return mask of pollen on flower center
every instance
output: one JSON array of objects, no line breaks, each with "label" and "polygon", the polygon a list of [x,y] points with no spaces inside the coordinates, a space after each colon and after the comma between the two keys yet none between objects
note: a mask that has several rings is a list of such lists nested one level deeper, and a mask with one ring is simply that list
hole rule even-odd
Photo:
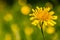
[{"label": "pollen on flower center", "polygon": [[45,20],[49,20],[50,19],[50,15],[48,14],[49,13],[43,10],[40,12],[37,11],[37,13],[35,15],[36,18],[43,21]]}]

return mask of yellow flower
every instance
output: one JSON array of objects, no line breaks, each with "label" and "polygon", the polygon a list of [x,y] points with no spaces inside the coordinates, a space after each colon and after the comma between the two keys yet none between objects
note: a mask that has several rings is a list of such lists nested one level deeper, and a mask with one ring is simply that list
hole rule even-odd
[{"label": "yellow flower", "polygon": [[52,34],[55,33],[55,28],[53,27],[48,27],[46,30],[46,31],[48,34]]},{"label": "yellow flower", "polygon": [[7,33],[5,36],[5,39],[3,40],[12,40],[12,38],[11,34]]},{"label": "yellow flower", "polygon": [[12,20],[13,18],[12,14],[8,13],[4,16],[4,20],[7,21],[7,22]]},{"label": "yellow flower", "polygon": [[30,7],[27,5],[26,5],[22,7],[21,10],[22,14],[26,15],[29,14],[30,10]]},{"label": "yellow flower", "polygon": [[34,31],[33,28],[27,27],[24,29],[25,34],[28,36],[30,36],[33,32]]},{"label": "yellow flower", "polygon": [[11,30],[15,33],[16,33],[20,30],[19,29],[17,24],[12,24],[11,26]]},{"label": "yellow flower", "polygon": [[57,23],[53,21],[57,19],[57,16],[52,15],[54,14],[54,11],[51,11],[49,7],[44,8],[46,7],[42,8],[43,7],[38,8],[40,7],[36,7],[35,11],[34,9],[32,9],[33,13],[28,15],[31,16],[30,20],[31,20],[33,25],[38,25],[38,24],[43,22],[44,25],[47,26],[45,25],[53,26]]}]

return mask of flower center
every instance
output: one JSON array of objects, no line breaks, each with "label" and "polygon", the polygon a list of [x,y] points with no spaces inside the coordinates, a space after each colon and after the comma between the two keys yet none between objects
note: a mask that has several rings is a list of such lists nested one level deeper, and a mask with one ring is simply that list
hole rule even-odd
[{"label": "flower center", "polygon": [[37,12],[35,16],[36,18],[40,20],[45,21],[50,19],[50,16],[47,11],[40,11],[42,12]]}]

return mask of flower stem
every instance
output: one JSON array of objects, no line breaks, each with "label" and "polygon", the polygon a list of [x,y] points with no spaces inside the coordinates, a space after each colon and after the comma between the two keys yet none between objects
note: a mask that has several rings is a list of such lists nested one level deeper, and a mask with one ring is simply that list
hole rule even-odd
[{"label": "flower stem", "polygon": [[39,26],[41,26],[41,30],[43,38],[45,40],[45,38],[43,30],[43,21],[42,24]]}]

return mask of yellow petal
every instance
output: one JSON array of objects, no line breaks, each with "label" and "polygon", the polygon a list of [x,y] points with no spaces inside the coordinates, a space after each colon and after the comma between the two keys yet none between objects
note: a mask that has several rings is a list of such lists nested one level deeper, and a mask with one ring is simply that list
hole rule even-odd
[{"label": "yellow petal", "polygon": [[49,12],[50,15],[53,15],[54,13],[54,11]]},{"label": "yellow petal", "polygon": [[39,22],[39,20],[35,20],[31,23],[34,25],[37,25]]},{"label": "yellow petal", "polygon": [[42,27],[45,32],[46,27],[45,23],[44,25],[43,23],[43,27]]},{"label": "yellow petal", "polygon": [[42,7],[40,7],[40,12],[42,9]]},{"label": "yellow petal", "polygon": [[36,17],[31,17],[30,20],[34,20],[35,18]]},{"label": "yellow petal", "polygon": [[57,16],[53,16],[52,19],[56,20],[57,18]]},{"label": "yellow petal", "polygon": [[33,23],[31,24],[36,26],[37,24],[35,22],[31,22]]},{"label": "yellow petal", "polygon": [[50,10],[49,6],[48,8],[46,8],[47,11],[51,11]]},{"label": "yellow petal", "polygon": [[33,14],[29,14],[29,16],[33,16]]},{"label": "yellow petal", "polygon": [[32,9],[33,12],[36,12],[34,11],[36,10]]},{"label": "yellow petal", "polygon": [[48,22],[44,21],[44,25],[47,25],[47,23]]},{"label": "yellow petal", "polygon": [[43,9],[46,11],[50,11],[50,8],[48,7]]},{"label": "yellow petal", "polygon": [[49,24],[47,25],[54,26],[54,24],[50,21],[46,22]]},{"label": "yellow petal", "polygon": [[36,8],[39,9],[38,5]]},{"label": "yellow petal", "polygon": [[54,24],[55,24],[57,23],[52,20],[49,20]]}]

